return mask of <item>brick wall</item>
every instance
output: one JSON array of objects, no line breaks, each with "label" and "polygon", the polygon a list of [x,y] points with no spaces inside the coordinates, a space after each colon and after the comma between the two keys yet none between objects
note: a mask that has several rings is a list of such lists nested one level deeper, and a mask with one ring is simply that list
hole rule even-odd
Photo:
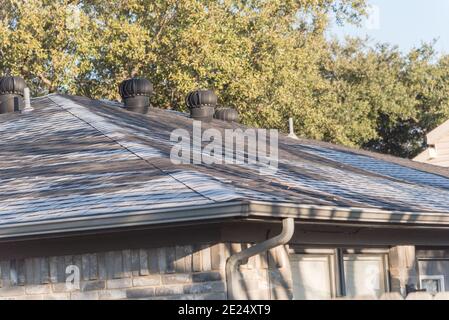
[{"label": "brick wall", "polygon": [[[15,260],[4,260],[0,262],[0,299],[193,299],[226,299],[225,262],[230,255],[249,246],[249,244],[221,244],[210,245],[190,245],[158,248],[125,250],[62,256],[37,257]],[[281,247],[266,254],[250,258],[245,265],[240,267],[240,284],[244,287],[249,299],[291,299],[291,281],[289,277],[289,265],[284,248]],[[66,267],[70,265],[78,266],[80,274],[79,289],[68,287],[66,283]]]}]

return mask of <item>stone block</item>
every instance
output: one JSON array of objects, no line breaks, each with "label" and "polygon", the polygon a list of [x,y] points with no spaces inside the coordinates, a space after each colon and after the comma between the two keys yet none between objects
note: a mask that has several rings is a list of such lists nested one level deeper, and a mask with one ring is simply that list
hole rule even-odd
[{"label": "stone block", "polygon": [[158,296],[163,296],[178,295],[183,294],[183,286],[181,285],[169,285],[171,286],[166,286],[156,287],[155,290],[155,295]]},{"label": "stone block", "polygon": [[203,293],[220,292],[224,292],[225,290],[225,286],[224,282],[219,281],[221,282],[212,282],[198,283],[184,286],[184,293],[189,294],[199,294]]},{"label": "stone block", "polygon": [[71,299],[74,300],[98,300],[99,298],[99,296],[97,291],[93,291],[81,292],[77,291],[79,292],[72,292],[71,295]]},{"label": "stone block", "polygon": [[132,279],[130,278],[123,278],[121,279],[117,279],[107,280],[107,281],[106,285],[107,289],[112,289],[127,288],[132,287]]},{"label": "stone block", "polygon": [[166,275],[162,275],[162,283],[165,284],[181,284],[190,283],[192,280],[192,275],[190,274],[164,274]]},{"label": "stone block", "polygon": [[47,294],[51,292],[51,286],[49,285],[28,285],[30,286],[26,286],[25,289],[26,294],[31,294],[29,295],[38,294]]},{"label": "stone block", "polygon": [[202,282],[219,281],[223,278],[220,272],[203,272],[199,273],[196,273],[192,274],[192,280],[194,283],[197,282]]},{"label": "stone block", "polygon": [[126,290],[126,297],[129,299],[141,299],[145,298],[154,297],[155,293],[155,289],[153,288],[133,288],[135,289],[130,289]]},{"label": "stone block", "polygon": [[101,280],[97,280],[99,281],[91,281],[81,282],[80,286],[80,290],[83,291],[91,291],[105,289],[105,281]]}]

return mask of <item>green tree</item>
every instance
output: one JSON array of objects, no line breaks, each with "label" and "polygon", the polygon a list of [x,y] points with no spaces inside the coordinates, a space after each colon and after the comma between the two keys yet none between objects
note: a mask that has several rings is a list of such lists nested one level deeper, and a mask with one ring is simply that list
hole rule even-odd
[{"label": "green tree", "polygon": [[340,23],[357,23],[365,12],[365,0],[127,0],[0,0],[0,72],[25,76],[35,95],[58,91],[98,98],[119,99],[117,86],[123,79],[134,76],[142,76],[152,81],[156,89],[152,102],[156,107],[186,110],[183,101],[187,92],[197,88],[212,88],[218,93],[220,104],[236,108],[245,124],[287,130],[287,119],[293,116],[298,135],[408,157],[417,154],[423,146],[425,134],[449,117],[448,56],[437,57],[429,44],[405,54],[390,45],[370,45],[367,39],[349,39],[344,43],[327,39],[325,35],[331,18]]},{"label": "green tree", "polygon": [[333,43],[328,57],[323,64],[323,76],[330,81],[332,94],[335,98],[332,104],[335,111],[335,127],[342,126],[342,139],[336,134],[328,139],[350,145],[354,145],[381,152],[404,157],[413,157],[423,149],[425,142],[425,134],[449,118],[449,93],[448,89],[449,81],[448,56],[443,56],[438,58],[433,50],[433,46],[427,44],[413,50],[406,54],[401,53],[398,48],[387,45],[367,46],[367,40],[349,39],[345,45]]},{"label": "green tree", "polygon": [[59,90],[76,93],[78,86],[76,79],[78,75],[91,67],[84,58],[90,51],[91,34],[88,29],[88,22],[87,17],[79,8],[80,2],[67,0],[42,0],[38,1],[2,0],[0,8],[0,71],[4,74],[14,74],[24,76],[35,93],[53,92]]},{"label": "green tree", "polygon": [[321,81],[317,63],[325,42],[323,35],[326,28],[329,13],[334,11],[339,20],[355,21],[363,11],[363,1],[358,0],[332,1],[327,0],[273,1],[237,1],[233,0],[215,1],[143,1],[133,0],[125,1],[94,1],[85,6],[85,10],[91,18],[91,29],[96,33],[95,52],[101,52],[93,59],[94,69],[79,79],[80,83],[90,83],[94,86],[80,86],[90,89],[89,95],[117,98],[116,85],[124,78],[136,75],[145,76],[155,84],[154,104],[163,108],[184,109],[183,103],[186,92],[201,87],[214,88],[219,95],[221,103],[238,108],[245,123],[258,126],[285,127],[286,112],[293,115],[298,105],[311,105],[312,83]]}]

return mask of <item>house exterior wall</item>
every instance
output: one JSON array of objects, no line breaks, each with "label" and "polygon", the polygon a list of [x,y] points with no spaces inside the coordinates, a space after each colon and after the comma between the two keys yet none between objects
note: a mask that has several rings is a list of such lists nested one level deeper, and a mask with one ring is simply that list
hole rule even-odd
[{"label": "house exterior wall", "polygon": [[449,120],[448,120],[430,132],[426,136],[426,141],[428,146],[429,147],[413,159],[418,162],[426,163],[439,166],[445,167],[449,167]]},{"label": "house exterior wall", "polygon": [[449,135],[438,140],[433,146],[431,146],[425,150],[419,155],[414,159],[416,161],[444,167],[449,167]]},{"label": "house exterior wall", "polygon": [[[91,300],[106,299],[186,299],[193,300],[214,299],[221,300],[227,298],[225,273],[225,263],[230,254],[240,251],[250,245],[237,243],[214,243],[216,244],[184,245],[167,247],[132,249],[81,254],[11,259],[3,259],[0,263],[0,299],[46,299],[71,300],[87,299]],[[289,277],[289,267],[285,249],[282,247],[271,251],[267,254],[253,257],[240,267],[240,284],[247,294],[247,299],[291,299],[291,291]],[[75,266],[79,269],[80,277],[79,288],[66,285],[66,280],[73,272],[66,273],[67,266]]]},{"label": "house exterior wall", "polygon": [[[0,299],[227,299],[225,264],[229,256],[279,233],[279,224],[237,223],[191,226],[184,226],[92,234],[73,235],[62,238],[57,237],[0,242]],[[335,226],[321,226],[297,224],[295,234],[288,246],[282,246],[251,258],[239,268],[241,290],[247,294],[246,299],[293,299],[294,283],[299,281],[292,274],[292,260],[299,255],[334,255],[335,249],[340,248],[345,255],[386,255],[386,289],[400,293],[406,286],[419,288],[419,275],[425,273],[430,276],[443,274],[449,280],[449,270],[442,268],[449,264],[449,242],[446,230],[407,230],[393,229],[389,230]],[[66,267],[76,265],[80,272],[80,287],[73,289],[66,286]],[[334,276],[333,292],[332,298],[339,298],[339,280]],[[434,248],[422,246],[429,243],[430,238]]]},{"label": "house exterior wall", "polygon": [[449,135],[447,136],[442,138],[436,145],[437,156],[434,160],[430,160],[429,163],[436,165],[447,167],[449,166]]}]

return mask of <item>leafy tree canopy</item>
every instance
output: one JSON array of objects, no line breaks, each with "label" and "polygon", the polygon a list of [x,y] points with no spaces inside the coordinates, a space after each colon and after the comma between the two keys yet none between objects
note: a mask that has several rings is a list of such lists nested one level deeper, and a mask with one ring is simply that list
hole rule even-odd
[{"label": "leafy tree canopy", "polygon": [[396,48],[386,45],[369,46],[367,39],[349,39],[343,43],[327,39],[325,34],[332,16],[339,23],[358,23],[365,12],[366,0],[89,0],[0,0],[0,73],[24,76],[35,94],[58,91],[98,98],[119,99],[117,88],[119,81],[132,76],[142,76],[153,82],[156,91],[152,101],[156,107],[183,110],[185,93],[196,88],[212,88],[217,92],[221,104],[237,108],[245,124],[286,130],[288,117],[293,117],[298,135],[409,157],[414,155],[422,148],[424,135],[449,117],[448,57],[436,58],[430,44],[403,54]]}]

